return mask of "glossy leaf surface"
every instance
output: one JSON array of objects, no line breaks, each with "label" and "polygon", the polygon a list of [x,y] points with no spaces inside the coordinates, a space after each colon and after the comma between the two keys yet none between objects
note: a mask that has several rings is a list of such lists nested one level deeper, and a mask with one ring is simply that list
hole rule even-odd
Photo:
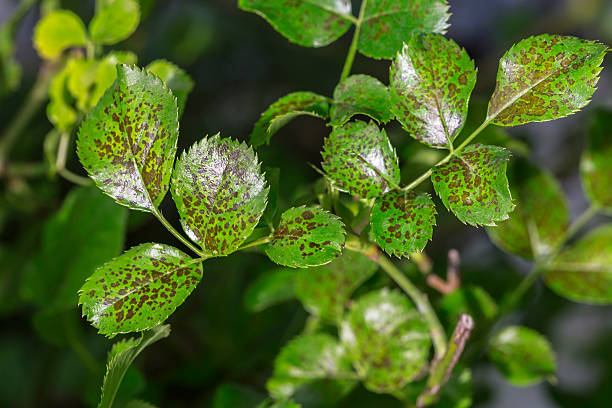
[{"label": "glossy leaf surface", "polygon": [[181,68],[171,62],[164,60],[156,60],[147,65],[146,70],[156,75],[161,78],[177,99],[177,103],[179,110],[179,117],[182,116],[188,95],[192,90],[194,86],[194,83],[190,76]]},{"label": "glossy leaf surface", "polygon": [[105,0],[98,1],[96,12],[90,23],[89,28],[92,40],[100,44],[111,45],[127,38],[135,31],[140,21],[140,8],[138,0]]},{"label": "glossy leaf surface", "polygon": [[514,45],[500,60],[496,87],[489,103],[487,118],[495,124],[505,126],[512,126],[532,122],[540,122],[564,117],[576,112],[589,102],[599,78],[600,66],[607,49],[603,44],[574,37],[544,34],[527,38]]},{"label": "glossy leaf surface", "polygon": [[448,26],[447,21],[449,17],[447,0],[368,0],[363,17],[358,46],[359,51],[368,57],[391,59],[402,48],[402,44],[415,34],[428,33],[443,33]]},{"label": "glossy leaf surface", "polygon": [[266,206],[268,189],[264,178],[260,170],[260,165],[252,149],[245,144],[217,135],[210,138],[205,138],[193,145],[188,151],[184,152],[176,164],[172,180],[172,195],[180,215],[183,228],[189,237],[200,245],[207,253],[217,256],[226,255],[236,250],[245,239],[250,235],[257,224]]},{"label": "glossy leaf surface", "polygon": [[83,308],[83,314],[103,335],[112,336],[117,334],[149,329],[164,321],[189,295],[202,278],[201,260],[192,259],[180,251],[168,245],[146,243],[133,248],[98,268],[81,288],[79,302]]},{"label": "glossy leaf surface", "polygon": [[246,11],[255,13],[266,19],[276,30],[292,42],[308,47],[322,47],[336,40],[346,32],[352,24],[349,20],[351,16],[351,0],[238,0],[239,7]]},{"label": "glossy leaf surface", "polygon": [[81,46],[85,45],[87,38],[86,30],[82,21],[77,15],[70,11],[66,10],[57,10],[47,14],[39,21],[34,30],[34,35],[33,39],[34,45],[40,56],[47,59],[56,59],[66,48]]},{"label": "glossy leaf surface", "polygon": [[473,62],[464,50],[453,41],[445,39],[442,35],[432,35],[413,36],[397,55],[390,69],[390,88],[393,100],[392,110],[404,128],[410,135],[428,146],[437,147],[446,147],[453,142],[463,127],[466,119],[469,99],[476,81],[476,70]]},{"label": "glossy leaf surface", "polygon": [[343,315],[345,306],[353,291],[373,275],[377,268],[376,263],[360,253],[345,251],[341,256],[327,265],[296,272],[295,287],[295,293],[306,309],[312,314],[335,323],[339,323]]},{"label": "glossy leaf surface", "polygon": [[427,325],[407,297],[395,291],[389,291],[387,288],[364,295],[356,301],[342,323],[341,338],[354,365],[362,380],[365,387],[373,392],[386,393],[398,390],[416,377],[427,363],[430,341]]},{"label": "glossy leaf surface", "polygon": [[436,192],[446,207],[455,214],[460,221],[472,225],[494,225],[498,222],[507,219],[514,206],[508,184],[506,173],[507,162],[510,156],[509,151],[500,147],[475,144],[467,147],[456,156],[446,163],[434,168],[431,178]]},{"label": "glossy leaf surface", "polygon": [[77,144],[77,152],[81,162],[98,187],[121,204],[131,208],[146,211],[153,211],[162,200],[168,189],[175,155],[178,135],[178,121],[176,100],[160,79],[137,68],[119,64],[117,68],[117,80],[92,110],[79,129]]},{"label": "glossy leaf surface", "polygon": [[266,253],[271,260],[281,265],[300,268],[316,266],[327,264],[341,254],[345,239],[344,225],[338,217],[322,209],[315,207],[306,207],[302,206],[289,209],[282,214],[280,223],[274,232],[272,240],[266,249]]},{"label": "glossy leaf surface", "polygon": [[400,180],[400,174],[397,155],[388,138],[385,131],[378,128],[374,122],[355,121],[334,129],[325,140],[322,155],[323,160],[322,166],[336,188],[362,198],[374,198],[391,187],[386,179],[398,184]]},{"label": "glossy leaf surface", "polygon": [[379,246],[387,253],[399,257],[407,257],[412,253],[422,251],[427,243],[432,237],[436,211],[430,196],[426,193],[418,195],[412,191],[408,192],[398,190],[387,192],[377,198],[372,209],[370,219],[371,230]]},{"label": "glossy leaf surface", "polygon": [[550,344],[544,336],[533,330],[519,326],[510,326],[497,333],[491,341],[488,354],[490,359],[497,367],[507,380],[516,386],[528,386],[553,377],[556,369],[555,356]]},{"label": "glossy leaf surface", "polygon": [[245,308],[251,312],[259,312],[269,307],[293,298],[295,298],[295,283],[298,273],[295,269],[285,268],[279,268],[260,275],[253,281],[247,289],[244,298]]},{"label": "glossy leaf surface", "polygon": [[580,167],[583,187],[587,196],[592,203],[608,210],[612,210],[612,111],[601,109],[595,114],[590,127],[588,143],[581,160]]},{"label": "glossy leaf surface", "polygon": [[389,91],[386,86],[377,79],[367,75],[354,75],[347,78],[338,84],[334,91],[334,101],[330,111],[331,125],[336,126],[342,125],[355,115],[360,114],[366,115],[380,123],[386,123],[393,118],[390,108],[391,104]]},{"label": "glossy leaf surface", "polygon": [[262,113],[260,118],[256,123],[250,137],[250,143],[256,148],[265,144],[269,144],[271,137],[281,128],[297,116],[308,115],[325,119],[329,118],[329,103],[326,97],[309,92],[294,92],[282,97],[271,105],[267,110]]}]

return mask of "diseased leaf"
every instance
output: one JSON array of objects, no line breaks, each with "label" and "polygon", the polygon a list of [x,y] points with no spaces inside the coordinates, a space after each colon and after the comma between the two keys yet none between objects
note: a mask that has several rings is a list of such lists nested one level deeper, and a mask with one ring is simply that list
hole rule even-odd
[{"label": "diseased leaf", "polygon": [[[267,388],[274,399],[288,399],[301,387],[315,380],[341,378],[352,373],[351,364],[347,357],[344,349],[337,339],[327,334],[317,333],[313,334],[302,335],[289,342],[281,351],[274,361],[274,374],[267,384]],[[339,388],[351,387],[356,381],[349,380],[334,380]]]},{"label": "diseased leaf", "polygon": [[404,128],[414,138],[431,147],[446,148],[453,142],[465,124],[470,96],[476,81],[476,69],[468,54],[453,41],[445,39],[442,35],[429,35],[413,36],[397,55],[390,69],[390,90],[393,103],[391,109]]},{"label": "diseased leaf", "polygon": [[98,0],[96,12],[90,23],[89,28],[92,40],[100,44],[111,45],[127,38],[135,31],[140,21],[140,8],[138,0]]},{"label": "diseased leaf", "polygon": [[366,115],[380,123],[386,123],[392,119],[393,115],[390,110],[391,103],[389,91],[386,86],[377,79],[367,75],[354,75],[347,78],[338,84],[334,91],[334,100],[330,110],[331,125],[336,126],[342,125],[355,115],[360,114]]},{"label": "diseased leaf", "polygon": [[448,26],[447,21],[449,17],[447,0],[368,0],[363,17],[358,46],[359,51],[365,55],[374,58],[384,58],[389,59],[394,58],[396,53],[402,48],[402,44],[415,34],[428,33],[444,33]]},{"label": "diseased leaf", "polygon": [[141,211],[154,211],[164,197],[168,189],[175,155],[178,135],[178,121],[176,100],[165,86],[160,79],[137,68],[124,65],[117,65],[117,80],[92,110],[79,129],[77,144],[77,152],[81,162],[98,187],[121,204]]},{"label": "diseased leaf", "polygon": [[345,251],[343,255],[327,265],[296,272],[295,287],[295,293],[306,309],[312,314],[335,323],[339,323],[344,313],[345,304],[356,289],[374,274],[377,268],[377,264],[360,253]]},{"label": "diseased leaf", "polygon": [[79,303],[83,308],[83,314],[101,334],[111,337],[117,334],[150,329],[162,322],[186,299],[199,282],[202,276],[201,260],[192,259],[180,251],[168,245],[146,243],[133,248],[98,268],[80,289]]},{"label": "diseased leaf", "polygon": [[528,259],[549,254],[564,238],[570,217],[565,197],[561,187],[553,175],[524,160],[519,159],[512,162],[509,169],[511,192],[517,204],[512,217],[487,230],[493,242],[502,249]]},{"label": "diseased leaf", "polygon": [[362,198],[373,198],[392,187],[386,180],[399,184],[400,174],[397,155],[388,138],[385,131],[380,129],[372,122],[355,121],[334,129],[325,140],[322,155],[323,160],[322,166],[328,176],[334,183],[334,187]]},{"label": "diseased leaf", "polygon": [[407,192],[399,190],[385,193],[377,198],[372,209],[370,220],[371,230],[379,246],[387,253],[399,257],[408,257],[412,253],[422,251],[433,234],[433,228],[436,223],[435,217],[436,211],[430,196],[426,193],[418,195],[412,191]]},{"label": "diseased leaf", "polygon": [[260,275],[249,285],[244,296],[244,302],[246,309],[252,312],[259,312],[269,307],[288,300],[295,298],[295,282],[298,272],[293,269],[285,268],[278,268]]},{"label": "diseased leaf", "polygon": [[271,260],[281,265],[300,268],[316,266],[327,264],[341,254],[345,239],[344,225],[338,217],[326,211],[316,207],[306,207],[302,206],[291,208],[283,213],[279,225],[274,232],[270,245],[266,249],[266,253]]},{"label": "diseased leaf", "polygon": [[555,356],[550,344],[545,337],[533,330],[520,326],[511,326],[505,328],[495,335],[491,341],[488,354],[489,358],[497,367],[507,380],[511,383],[518,386],[528,386],[553,377],[556,370]]},{"label": "diseased leaf", "polygon": [[612,111],[600,109],[595,114],[590,127],[587,147],[582,156],[580,167],[583,187],[587,196],[592,203],[602,207],[609,211],[612,211]]},{"label": "diseased leaf", "polygon": [[588,104],[599,78],[600,65],[607,51],[607,46],[599,43],[568,36],[543,34],[525,39],[513,46],[500,60],[496,87],[489,103],[487,118],[492,123],[503,126],[513,126],[526,123],[546,121],[561,118],[574,113]]},{"label": "diseased leaf", "polygon": [[591,304],[612,304],[612,225],[607,224],[592,231],[555,257],[545,274],[544,279],[548,287],[561,296],[574,301]]},{"label": "diseased leaf", "polygon": [[46,59],[56,59],[66,48],[81,46],[85,45],[87,41],[87,36],[84,24],[80,18],[72,12],[67,10],[57,10],[49,13],[42,18],[37,24],[34,30],[34,35],[33,39],[34,45],[40,56]]},{"label": "diseased leaf", "polygon": [[221,139],[218,134],[210,138],[205,138],[195,144],[183,154],[176,164],[172,180],[172,195],[180,215],[182,227],[189,237],[196,242],[210,255],[223,256],[235,251],[252,232],[256,226],[266,206],[268,190],[265,179],[260,171],[260,165],[252,149],[245,144],[226,138]]},{"label": "diseased leaf", "polygon": [[267,110],[262,113],[260,118],[256,123],[250,137],[250,143],[255,148],[265,144],[269,144],[271,138],[277,131],[288,123],[297,116],[308,115],[325,119],[329,118],[329,103],[326,97],[309,92],[295,92],[284,96],[272,104]]},{"label": "diseased leaf", "polygon": [[87,111],[97,104],[108,88],[112,86],[117,77],[117,64],[127,64],[129,65],[137,63],[137,57],[134,53],[127,51],[113,51],[108,54],[98,62],[95,75],[95,83],[91,93],[89,103],[87,107]]},{"label": "diseased leaf", "polygon": [[436,192],[446,207],[455,214],[460,221],[472,225],[495,225],[495,223],[509,218],[509,213],[514,209],[506,175],[507,162],[510,156],[510,152],[501,147],[476,144],[467,147],[446,163],[434,168],[431,178]]},{"label": "diseased leaf", "polygon": [[193,80],[191,78],[184,70],[171,62],[162,59],[151,62],[146,68],[146,70],[160,77],[166,84],[176,98],[179,110],[179,117],[182,116],[187,98],[194,86]]},{"label": "diseased leaf", "polygon": [[341,332],[341,339],[354,366],[362,380],[365,387],[371,391],[379,393],[387,393],[399,390],[406,384],[415,379],[427,363],[430,341],[427,324],[405,295],[385,288],[365,295],[356,301],[342,323]]},{"label": "diseased leaf", "polygon": [[292,42],[308,47],[322,47],[336,40],[346,32],[351,25],[351,0],[239,0],[238,5],[242,9],[259,15],[265,19],[280,33]]}]

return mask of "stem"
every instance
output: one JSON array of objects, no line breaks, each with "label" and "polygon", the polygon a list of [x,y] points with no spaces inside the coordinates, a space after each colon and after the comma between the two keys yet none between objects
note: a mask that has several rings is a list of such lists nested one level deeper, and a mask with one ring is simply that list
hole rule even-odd
[{"label": "stem", "polygon": [[357,50],[358,43],[361,27],[366,6],[368,0],[362,0],[358,18],[354,23],[355,25],[355,29],[348,53],[346,57],[345,62],[340,79],[340,83],[350,75],[351,70]]},{"label": "stem", "polygon": [[66,168],[66,164],[67,154],[70,138],[70,134],[67,132],[61,132],[60,138],[57,151],[57,155],[55,165],[55,171],[67,180],[71,182],[79,185],[86,186],[92,185],[91,179],[79,175],[74,173]]},{"label": "stem", "polygon": [[171,225],[169,221],[167,221],[160,211],[155,207],[153,207],[153,214],[170,233],[174,236],[182,243],[196,254],[201,258],[206,258],[207,256],[204,252],[199,249],[180,233]]},{"label": "stem", "polygon": [[265,236],[267,237],[264,237],[241,246],[236,250],[241,250],[245,249],[268,243],[271,239],[273,237],[269,236]]}]

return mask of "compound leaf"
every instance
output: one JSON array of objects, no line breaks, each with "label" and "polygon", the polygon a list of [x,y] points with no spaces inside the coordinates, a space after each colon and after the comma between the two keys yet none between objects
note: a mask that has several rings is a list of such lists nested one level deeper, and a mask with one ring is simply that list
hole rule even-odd
[{"label": "compound leaf", "polygon": [[458,135],[463,127],[466,119],[469,99],[476,81],[476,70],[473,62],[464,50],[453,41],[445,39],[442,35],[430,34],[429,35],[413,36],[397,55],[390,69],[390,88],[393,102],[392,110],[404,129],[421,142],[429,146],[441,148],[448,147]]},{"label": "compound leaf", "polygon": [[297,116],[308,115],[325,119],[329,118],[329,107],[328,98],[311,92],[295,92],[284,96],[272,104],[267,110],[262,113],[260,118],[256,123],[250,137],[250,143],[255,148],[265,144],[269,144],[271,138],[277,131],[288,123]]},{"label": "compound leaf", "polygon": [[205,138],[195,144],[183,154],[176,164],[172,180],[172,195],[180,215],[183,228],[189,237],[200,245],[207,253],[217,256],[226,255],[236,250],[255,228],[266,206],[268,189],[257,158],[252,149],[245,144],[226,138],[221,139],[218,134],[210,138]]},{"label": "compound leaf", "polygon": [[35,27],[33,40],[34,46],[41,57],[48,59],[56,59],[66,48],[81,46],[85,45],[87,41],[87,36],[84,24],[80,18],[72,12],[67,10],[57,10],[49,13],[42,18]]},{"label": "compound leaf", "polygon": [[334,91],[334,101],[330,110],[331,125],[336,126],[342,125],[355,115],[360,114],[366,115],[380,123],[386,123],[393,118],[390,108],[391,104],[389,92],[386,86],[377,79],[367,75],[353,75],[340,82],[336,87]]},{"label": "compound leaf", "polygon": [[379,246],[387,253],[399,257],[408,257],[412,253],[422,251],[433,234],[433,228],[436,222],[435,217],[436,211],[430,196],[426,193],[418,195],[412,191],[408,192],[398,190],[385,193],[377,198],[372,209],[370,219],[371,230]]},{"label": "compound leaf", "polygon": [[304,306],[310,313],[332,322],[339,323],[343,315],[345,306],[353,291],[373,275],[377,268],[376,263],[360,253],[345,251],[342,256],[326,265],[297,272],[295,280],[295,293]]},{"label": "compound leaf", "polygon": [[91,111],[79,129],[77,144],[77,151],[81,162],[98,187],[120,204],[143,211],[155,211],[168,189],[175,155],[178,135],[178,120],[176,100],[160,79],[137,68],[124,65],[117,65],[117,80]]},{"label": "compound leaf", "polygon": [[574,37],[544,34],[527,38],[514,45],[500,60],[496,87],[489,103],[487,118],[492,123],[503,126],[512,126],[532,122],[547,121],[564,117],[576,112],[587,104],[595,90],[601,69],[600,65],[607,51],[607,45]]},{"label": "compound leaf", "polygon": [[98,0],[96,12],[90,23],[89,28],[92,40],[100,44],[111,45],[127,38],[135,31],[140,21],[140,8],[138,0]]},{"label": "compound leaf", "polygon": [[315,207],[306,207],[302,206],[289,209],[282,214],[279,225],[274,232],[270,245],[266,247],[266,253],[271,260],[281,265],[300,268],[316,266],[327,264],[341,254],[345,239],[344,225],[338,217],[322,209]]},{"label": "compound leaf", "polygon": [[288,300],[295,298],[295,284],[297,273],[294,269],[286,268],[279,268],[260,275],[250,284],[245,293],[244,300],[245,307],[251,312],[259,312],[269,307]]},{"label": "compound leaf", "polygon": [[395,291],[385,288],[362,296],[356,301],[342,323],[341,332],[341,339],[354,366],[367,389],[379,393],[395,392],[417,377],[426,364],[430,346],[430,339],[427,326],[422,317],[410,302],[407,297]]},{"label": "compound leaf", "polygon": [[361,198],[373,198],[392,187],[387,180],[391,181],[397,185],[400,180],[400,173],[397,155],[388,138],[385,131],[380,129],[372,122],[355,121],[334,129],[325,140],[322,155],[323,160],[322,166],[329,178],[333,180],[335,187],[342,191],[346,191]]},{"label": "compound leaf", "polygon": [[133,248],[98,268],[80,289],[79,303],[83,308],[83,315],[103,334],[111,337],[117,334],[149,329],[164,321],[189,295],[202,278],[201,260],[194,260],[172,246],[150,243],[146,243]]},{"label": "compound leaf", "polygon": [[552,262],[544,276],[547,286],[561,296],[577,302],[593,304],[612,304],[612,225],[607,224],[592,231],[585,236],[579,239],[576,243],[562,251]]},{"label": "compound leaf", "polygon": [[187,98],[192,89],[193,89],[194,83],[190,76],[181,68],[171,62],[162,59],[151,62],[146,68],[146,70],[158,76],[165,82],[167,87],[172,91],[173,95],[177,98],[177,102],[179,110],[179,117],[182,116]]},{"label": "compound leaf", "polygon": [[501,147],[476,144],[467,147],[461,152],[446,163],[434,168],[431,178],[436,192],[446,207],[455,214],[460,221],[472,225],[493,225],[497,222],[507,219],[514,206],[508,184],[506,173],[507,162],[510,156],[510,152]]},{"label": "compound leaf", "polygon": [[590,127],[589,136],[587,147],[581,159],[580,167],[583,187],[589,200],[594,204],[602,207],[608,210],[612,210],[612,111],[602,109],[597,112],[594,117]]},{"label": "compound leaf", "polygon": [[488,353],[489,359],[493,362],[508,381],[517,386],[528,386],[553,377],[556,369],[555,357],[550,344],[545,337],[533,330],[520,326],[511,326],[505,328],[495,335],[491,341]]},{"label": "compound leaf", "polygon": [[449,17],[447,0],[369,0],[364,11],[358,46],[359,51],[368,57],[391,59],[402,48],[402,44],[415,34],[428,33],[444,33],[448,25],[447,21]]},{"label": "compound leaf", "polygon": [[241,9],[258,14],[269,22],[275,29],[289,40],[302,46],[311,47],[321,47],[329,44],[339,38],[350,28],[353,18],[351,14],[351,0],[239,0],[238,4]]}]

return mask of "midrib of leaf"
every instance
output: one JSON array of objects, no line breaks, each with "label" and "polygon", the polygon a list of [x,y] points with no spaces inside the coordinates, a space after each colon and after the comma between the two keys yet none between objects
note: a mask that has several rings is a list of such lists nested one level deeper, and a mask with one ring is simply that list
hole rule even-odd
[{"label": "midrib of leaf", "polygon": [[313,2],[313,0],[302,0],[302,2],[306,3],[312,6],[328,12],[334,15],[352,23],[357,25],[358,24],[357,20],[353,16],[349,14],[345,14],[341,13],[334,9],[323,6],[320,4]]},{"label": "midrib of leaf", "polygon": [[584,272],[595,273],[612,273],[612,265],[606,264],[597,263],[563,262],[556,262],[552,261],[554,262],[549,266],[549,270],[552,271],[573,272],[578,273]]}]

